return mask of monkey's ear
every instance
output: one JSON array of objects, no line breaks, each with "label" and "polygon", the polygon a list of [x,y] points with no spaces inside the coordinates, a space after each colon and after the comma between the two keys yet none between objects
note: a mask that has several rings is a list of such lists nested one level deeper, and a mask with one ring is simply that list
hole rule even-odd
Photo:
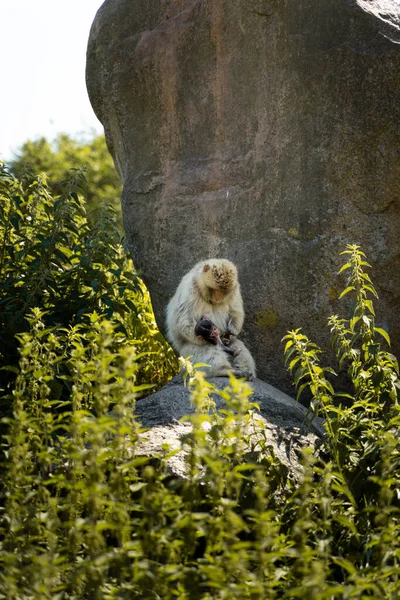
[{"label": "monkey's ear", "polygon": [[211,268],[209,264],[205,264],[207,265],[204,265],[203,270],[203,272],[208,272],[210,269]]}]

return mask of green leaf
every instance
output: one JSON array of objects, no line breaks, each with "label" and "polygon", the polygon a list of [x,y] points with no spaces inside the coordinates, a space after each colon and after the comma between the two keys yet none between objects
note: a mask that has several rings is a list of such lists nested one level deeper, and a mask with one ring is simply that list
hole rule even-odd
[{"label": "green leaf", "polygon": [[299,356],[295,358],[289,363],[288,370],[290,371],[294,370],[293,369],[296,365],[301,359],[301,357]]},{"label": "green leaf", "polygon": [[[294,342],[292,339],[289,339],[286,343],[284,350],[284,355],[286,355],[287,351],[293,346]],[[289,337],[290,336],[286,336],[281,340],[283,341]]]},{"label": "green leaf", "polygon": [[377,299],[378,297],[378,295],[375,289],[371,286],[367,284],[364,284],[364,289],[370,291]]},{"label": "green leaf", "polygon": [[380,328],[374,327],[374,332],[376,332],[382,336],[385,340],[390,347],[391,345],[391,343],[389,335],[384,329]]},{"label": "green leaf", "polygon": [[306,383],[303,383],[299,386],[297,391],[296,400],[298,401],[303,391],[309,386],[309,382],[304,382]]},{"label": "green leaf", "polygon": [[357,570],[354,564],[348,560],[344,558],[338,557],[332,557],[334,563],[341,567],[344,570],[351,576],[353,576],[357,574]]},{"label": "green leaf", "polygon": [[365,300],[364,303],[365,305],[368,309],[371,314],[375,316],[375,313],[372,301],[370,300]]},{"label": "green leaf", "polygon": [[259,465],[252,463],[245,463],[240,465],[239,465],[234,468],[234,472],[242,472],[258,470],[260,467]]},{"label": "green leaf", "polygon": [[348,269],[352,267],[351,263],[347,263],[343,265],[340,269],[338,273],[339,274]]},{"label": "green leaf", "polygon": [[351,331],[354,331],[355,326],[359,321],[361,317],[359,316],[354,316],[354,317],[350,319],[349,326]]},{"label": "green leaf", "polygon": [[351,291],[355,290],[355,287],[353,286],[349,286],[340,294],[339,299],[340,299],[350,292]]}]

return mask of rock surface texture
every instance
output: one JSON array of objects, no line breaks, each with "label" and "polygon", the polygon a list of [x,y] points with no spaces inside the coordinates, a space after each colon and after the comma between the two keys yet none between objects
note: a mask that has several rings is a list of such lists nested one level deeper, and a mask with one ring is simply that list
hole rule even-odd
[{"label": "rock surface texture", "polygon": [[395,0],[154,0],[106,0],[97,14],[90,35],[87,58],[87,83],[92,106],[105,128],[107,141],[124,183],[122,202],[127,240],[135,262],[149,287],[158,323],[163,330],[165,305],[182,277],[197,261],[211,257],[226,257],[238,265],[247,317],[243,338],[256,360],[259,376],[286,390],[289,386],[279,350],[281,338],[289,328],[301,327],[316,342],[327,347],[327,317],[339,311],[338,294],[344,283],[333,276],[342,262],[339,253],[347,243],[360,243],[373,266],[380,298],[376,324],[388,328],[397,354],[400,349],[400,46],[397,42],[400,7]]},{"label": "rock surface texture", "polygon": [[[297,476],[300,472],[299,460],[301,449],[307,446],[313,447],[324,432],[321,425],[321,419],[315,418],[311,423],[306,409],[290,397],[262,381],[256,380],[251,383],[254,393],[249,400],[259,405],[260,413],[257,417],[262,422],[265,429],[267,444],[272,446],[275,454],[289,469],[293,476]],[[150,430],[142,435],[138,450],[139,454],[153,456],[157,453],[161,453],[163,444],[168,444],[173,450],[181,448],[181,438],[192,430],[189,422],[178,423],[183,416],[194,413],[194,409],[190,402],[188,389],[183,385],[182,377],[178,376],[156,393],[137,402],[136,413],[139,423]],[[174,475],[185,476],[186,468],[183,450],[169,460],[169,467]],[[229,379],[221,377],[210,380],[219,390],[229,385]],[[221,398],[214,396],[217,408],[224,408],[224,403]],[[255,436],[259,435],[260,428],[256,427],[250,431]]]}]

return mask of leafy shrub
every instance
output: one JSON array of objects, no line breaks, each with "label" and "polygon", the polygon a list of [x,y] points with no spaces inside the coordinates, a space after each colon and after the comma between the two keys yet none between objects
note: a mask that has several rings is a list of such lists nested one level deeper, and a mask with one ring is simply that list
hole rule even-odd
[{"label": "leafy shrub", "polygon": [[340,272],[348,272],[347,285],[340,297],[353,294],[349,319],[342,319],[335,315],[329,319],[333,346],[340,366],[346,366],[352,393],[336,392],[330,380],[336,374],[332,368],[321,367],[320,360],[321,350],[298,329],[286,335],[285,355],[289,370],[293,373],[299,396],[307,387],[312,393],[311,408],[325,418],[326,436],[322,452],[334,467],[340,477],[340,487],[336,489],[345,495],[348,508],[346,520],[341,519],[344,527],[335,543],[337,555],[349,555],[353,563],[361,569],[360,574],[348,559],[337,558],[338,563],[352,574],[353,578],[360,577],[360,585],[363,590],[363,578],[368,574],[366,588],[374,595],[387,577],[385,588],[397,595],[400,591],[398,580],[399,573],[400,509],[399,503],[400,477],[399,427],[400,423],[400,385],[398,361],[391,353],[381,348],[381,341],[391,344],[387,332],[375,326],[375,312],[371,297],[378,295],[364,267],[370,267],[358,245],[351,245],[342,253],[349,257]]},{"label": "leafy shrub", "polygon": [[[354,392],[342,406],[343,396],[333,391],[330,371],[319,366],[320,350],[298,330],[287,334],[286,358],[299,386],[306,384],[312,391],[314,408],[326,417],[326,435],[317,456],[306,448],[302,456],[303,472],[300,481],[293,480],[259,435],[255,441],[249,431],[257,419],[249,385],[232,377],[226,389],[216,393],[201,372],[189,372],[189,384],[196,413],[188,419],[193,428],[183,441],[187,464],[187,479],[178,481],[168,473],[168,448],[155,460],[141,456],[138,441],[143,434],[134,419],[141,347],[119,330],[119,324],[91,312],[86,321],[71,328],[46,327],[44,311],[34,307],[26,316],[30,329],[20,334],[19,361],[12,393],[13,411],[8,423],[0,519],[0,598],[117,598],[203,600],[303,598],[319,600],[383,598],[396,600],[400,593],[398,391],[397,361],[378,345],[372,304],[367,296],[374,288],[362,270],[365,262],[357,247],[351,247],[348,271],[355,298],[350,321],[330,320],[338,355],[347,365]],[[72,391],[67,405],[53,395],[54,364],[69,363],[65,379]],[[218,412],[210,393],[222,394],[226,409]]]},{"label": "leafy shrub", "polygon": [[[84,177],[80,171],[73,171],[63,185],[61,195],[55,197],[50,193],[45,175],[21,181],[12,176],[5,166],[0,165],[0,343],[3,367],[17,364],[18,334],[28,330],[27,317],[33,308],[41,309],[46,327],[68,328],[77,324],[83,336],[90,314],[96,312],[114,321],[120,331],[130,340],[138,339],[137,345],[145,355],[138,376],[139,382],[159,386],[176,372],[176,357],[157,330],[148,294],[119,241],[120,237],[112,207],[104,207],[93,222],[89,223],[86,217],[84,193]],[[58,376],[56,384],[59,397],[68,398],[69,390]],[[13,381],[9,371],[2,371],[2,387],[7,390]],[[61,372],[65,371],[65,360]]]}]

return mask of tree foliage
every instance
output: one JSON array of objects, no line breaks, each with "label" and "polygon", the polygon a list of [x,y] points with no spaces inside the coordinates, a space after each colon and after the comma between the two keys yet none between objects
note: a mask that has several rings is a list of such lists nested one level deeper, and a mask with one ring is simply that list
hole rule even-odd
[{"label": "tree foliage", "polygon": [[31,178],[41,173],[46,173],[47,181],[50,193],[54,196],[61,195],[64,188],[62,183],[70,178],[71,169],[83,170],[85,178],[81,183],[84,187],[85,196],[87,203],[86,210],[89,217],[93,212],[97,212],[104,205],[111,205],[116,212],[117,222],[121,228],[120,201],[122,185],[107,148],[104,136],[100,135],[87,138],[74,138],[67,134],[61,133],[51,142],[44,137],[34,140],[27,140],[17,152],[15,158],[10,164],[11,171],[18,177],[24,179],[27,175]]}]

